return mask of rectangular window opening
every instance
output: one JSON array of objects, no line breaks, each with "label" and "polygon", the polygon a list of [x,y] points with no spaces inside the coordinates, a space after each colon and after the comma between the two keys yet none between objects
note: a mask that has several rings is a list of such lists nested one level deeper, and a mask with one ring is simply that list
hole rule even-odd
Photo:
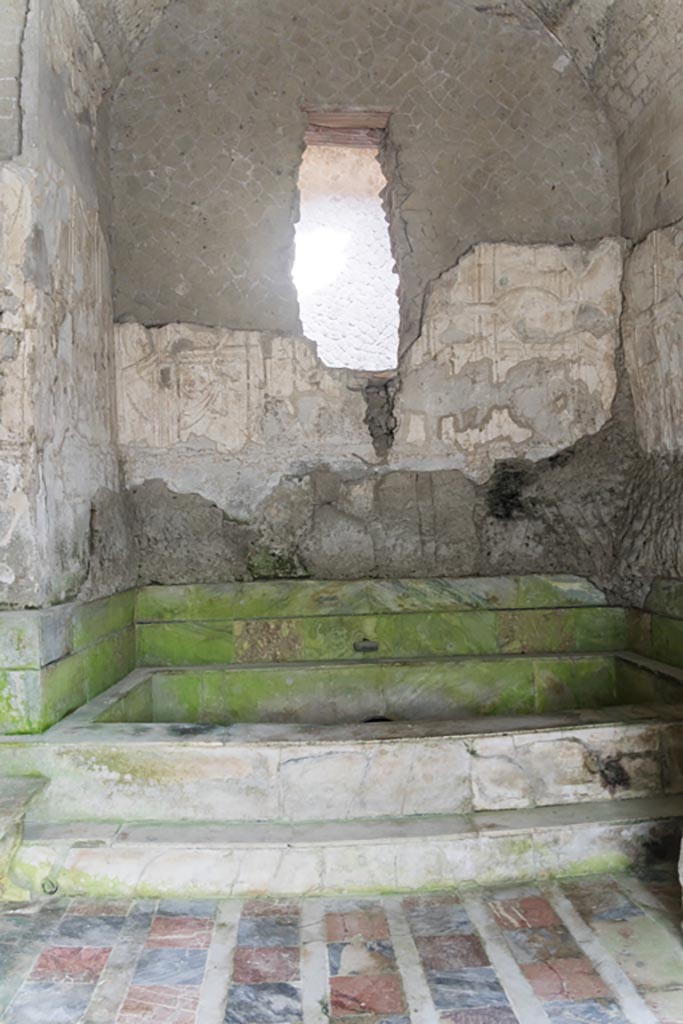
[{"label": "rectangular window opening", "polygon": [[372,371],[390,370],[397,366],[399,318],[398,283],[381,194],[388,185],[378,158],[389,116],[386,112],[308,112],[306,143],[299,175],[300,219],[296,227],[296,250],[293,276],[298,295],[304,333],[317,343],[320,358],[326,365]]}]

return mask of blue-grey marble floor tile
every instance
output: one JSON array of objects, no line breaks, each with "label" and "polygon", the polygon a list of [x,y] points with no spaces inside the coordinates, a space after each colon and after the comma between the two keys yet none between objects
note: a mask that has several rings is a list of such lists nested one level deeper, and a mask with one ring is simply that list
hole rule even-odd
[{"label": "blue-grey marble floor tile", "polygon": [[411,930],[415,937],[424,937],[455,934],[475,934],[475,929],[464,908],[457,904],[436,904],[431,907],[407,907],[406,912]]},{"label": "blue-grey marble floor tile", "polygon": [[476,967],[449,971],[427,972],[427,980],[437,1010],[449,1010],[486,1007],[508,1006],[508,1000],[493,968],[487,967]]},{"label": "blue-grey marble floor tile", "polygon": [[3,1019],[4,1024],[75,1024],[80,1021],[88,1006],[94,990],[94,985],[59,983],[25,983],[19,990]]},{"label": "blue-grey marble floor tile", "polygon": [[558,1002],[545,1004],[544,1009],[552,1024],[629,1024],[618,1004],[611,1000],[587,1000],[574,1002]]},{"label": "blue-grey marble floor tile", "polygon": [[172,916],[202,918],[214,919],[217,905],[215,901],[201,900],[161,899],[158,905],[158,914],[164,916]]},{"label": "blue-grey marble floor tile", "polygon": [[581,951],[568,931],[563,928],[528,928],[503,931],[504,936],[518,964],[527,964],[559,958],[578,957],[582,955]]},{"label": "blue-grey marble floor tile", "polygon": [[237,945],[242,946],[256,947],[277,946],[295,947],[299,945],[300,938],[298,925],[291,918],[271,917],[242,918],[239,923]]},{"label": "blue-grey marble floor tile", "polygon": [[66,946],[85,946],[108,947],[113,946],[119,937],[126,919],[125,917],[67,915],[61,921],[55,933],[55,944]]},{"label": "blue-grey marble floor tile", "polygon": [[185,986],[199,986],[203,979],[207,956],[206,950],[181,948],[145,948],[140,955],[132,984],[164,986],[168,985]]},{"label": "blue-grey marble floor tile", "polygon": [[302,1005],[300,990],[291,984],[283,983],[269,983],[271,984],[235,985],[230,988],[225,1016],[225,1024],[298,1024],[302,1019]]}]

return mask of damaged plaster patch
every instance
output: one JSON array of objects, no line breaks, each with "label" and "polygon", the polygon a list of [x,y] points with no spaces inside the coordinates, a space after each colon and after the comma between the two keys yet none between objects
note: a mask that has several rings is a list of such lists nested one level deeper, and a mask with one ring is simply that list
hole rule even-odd
[{"label": "damaged plaster patch", "polygon": [[364,392],[367,407],[364,421],[370,433],[374,449],[378,457],[382,458],[386,456],[393,445],[397,423],[394,413],[394,404],[399,385],[398,378],[392,377],[384,380],[379,378],[369,379],[365,385]]},{"label": "damaged plaster patch", "polygon": [[143,585],[161,583],[220,582],[247,577],[250,547],[257,533],[249,526],[232,520],[216,505],[196,494],[181,494],[170,491],[161,480],[151,480],[131,491],[138,558],[138,584]]},{"label": "damaged plaster patch", "polygon": [[595,433],[608,421],[617,386],[616,353],[619,343],[623,242],[609,238],[595,246],[527,246],[504,244],[479,244],[434,283],[426,302],[421,335],[406,353],[400,368],[402,386],[396,402],[397,430],[393,456],[459,456],[464,470],[477,481],[489,477],[497,460],[521,457],[539,461],[569,446],[585,435]]}]

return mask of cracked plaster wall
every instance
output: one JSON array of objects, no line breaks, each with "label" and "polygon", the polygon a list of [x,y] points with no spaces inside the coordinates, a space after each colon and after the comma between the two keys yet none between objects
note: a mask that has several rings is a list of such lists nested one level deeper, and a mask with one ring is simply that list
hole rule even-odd
[{"label": "cracked plaster wall", "polygon": [[72,0],[35,0],[29,12],[22,52],[22,153],[0,165],[0,354],[1,358],[0,441],[2,503],[0,514],[0,602],[9,605],[43,605],[81,593],[93,596],[125,584],[126,562],[106,574],[94,567],[90,545],[93,503],[116,503],[121,481],[116,457],[110,271],[106,241],[100,221],[97,197],[97,115],[100,99],[110,82],[107,66],[79,6]]},{"label": "cracked plaster wall", "polygon": [[[273,574],[327,577],[453,575],[476,572],[575,571],[596,576],[610,586],[626,486],[625,450],[632,444],[632,408],[622,401],[619,427],[612,423],[619,376],[619,326],[624,248],[620,240],[606,240],[596,246],[477,246],[433,287],[426,305],[423,334],[402,360],[395,406],[396,438],[388,453],[376,454],[368,426],[367,374],[324,367],[306,339],[174,324],[159,329],[126,324],[116,326],[117,376],[121,450],[133,498],[140,547],[140,578],[145,582],[186,582],[194,577],[210,581]],[[494,498],[506,486],[493,467],[507,459],[514,491],[511,510]]]},{"label": "cracked plaster wall", "polygon": [[300,107],[394,110],[384,161],[391,187],[387,202],[401,283],[402,338],[406,344],[418,334],[424,288],[480,240],[559,241],[600,237],[618,231],[619,209],[613,134],[578,71],[559,44],[521,4],[505,18],[460,0],[414,0],[390,9],[377,0],[337,5],[279,0],[257,7],[244,1],[177,0],[166,9],[133,58],[130,72],[119,87],[112,114],[113,246],[116,318],[152,324],[179,321],[298,334],[297,302],[290,275],[297,201],[296,178],[306,119]]}]

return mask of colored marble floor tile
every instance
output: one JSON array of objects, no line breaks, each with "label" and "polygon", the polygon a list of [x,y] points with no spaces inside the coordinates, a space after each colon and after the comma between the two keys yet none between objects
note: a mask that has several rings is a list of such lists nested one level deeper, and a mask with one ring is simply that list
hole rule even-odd
[{"label": "colored marble floor tile", "polygon": [[214,901],[196,900],[166,899],[160,899],[155,913],[160,916],[203,918],[215,918],[217,906]]},{"label": "colored marble floor tile", "polygon": [[469,967],[489,966],[489,961],[481,941],[477,935],[456,934],[436,936],[420,936],[416,938],[416,946],[424,969],[428,971],[438,971]]},{"label": "colored marble floor tile", "polygon": [[479,967],[427,973],[427,979],[434,1003],[437,1010],[456,1010],[472,1008],[508,1007],[508,1000],[493,967]]},{"label": "colored marble floor tile", "polygon": [[128,913],[131,907],[131,900],[104,900],[74,899],[70,901],[68,908],[68,915],[84,916],[91,917],[125,917]]},{"label": "colored marble floor tile", "polygon": [[130,988],[117,1017],[117,1024],[195,1024],[199,1002],[199,989],[174,986],[145,986],[135,985]]},{"label": "colored marble floor tile", "polygon": [[326,914],[325,923],[328,942],[339,943],[349,942],[355,938],[360,938],[368,940],[384,940],[389,939],[389,931],[385,913],[380,907],[371,907],[367,909],[343,912],[331,912]]},{"label": "colored marble floor tile", "polygon": [[365,1014],[403,1014],[406,1010],[405,1001],[400,978],[397,974],[368,977],[363,976],[335,977],[330,980],[330,1009],[332,1019]]},{"label": "colored marble floor tile", "polygon": [[243,916],[239,922],[237,942],[238,946],[263,947],[276,946],[293,947],[299,945],[299,925],[298,920],[285,917],[265,917],[247,918]]},{"label": "colored marble floor tile", "polygon": [[38,958],[29,977],[30,981],[51,982],[69,981],[94,984],[98,979],[109,957],[111,950],[106,947],[68,947],[53,946],[45,949]]},{"label": "colored marble floor tile", "polygon": [[433,901],[430,903],[426,901],[418,902],[409,898],[404,901],[404,908],[413,936],[418,937],[442,936],[457,934],[474,934],[475,930],[464,907],[458,902]]},{"label": "colored marble floor tile", "polygon": [[385,940],[370,941],[366,942],[356,940],[349,943],[331,943],[328,947],[329,972],[331,976],[379,975],[396,971],[396,964],[395,955],[392,944]]},{"label": "colored marble floor tile", "polygon": [[151,947],[175,947],[207,949],[209,947],[213,929],[213,921],[207,918],[187,917],[156,916],[152,924],[146,944]]},{"label": "colored marble floor tile", "polygon": [[302,1003],[300,990],[296,986],[285,983],[271,983],[248,985],[232,985],[229,990],[224,1024],[298,1024],[302,1019]]},{"label": "colored marble floor tile", "polygon": [[548,900],[540,896],[531,896],[518,899],[492,901],[490,905],[497,924],[501,929],[516,930],[526,928],[553,928],[561,926],[561,922]]},{"label": "colored marble floor tile", "polygon": [[28,982],[21,986],[3,1019],[3,1024],[74,1024],[79,1021],[89,1005],[94,989],[93,985],[71,984],[48,982]]},{"label": "colored marble floor tile", "polygon": [[566,883],[563,887],[566,894],[576,909],[586,921],[601,920],[624,921],[634,917],[642,916],[643,910],[635,904],[618,888],[616,883],[592,880],[584,882]]},{"label": "colored marble floor tile", "polygon": [[504,932],[505,939],[518,964],[529,964],[539,961],[545,961],[560,958],[574,958],[581,955],[580,949],[568,931],[564,928],[529,928],[514,930],[508,930]]},{"label": "colored marble floor tile", "polygon": [[125,919],[122,915],[117,917],[94,915],[90,916],[80,915],[66,915],[61,920],[55,933],[55,945],[67,946],[112,947],[120,935]]},{"label": "colored marble floor tile", "polygon": [[298,948],[282,947],[238,947],[235,951],[233,962],[233,981],[237,983],[257,983],[298,981],[300,976],[300,954]]},{"label": "colored marble floor tile", "polygon": [[550,1002],[565,1000],[575,1001],[608,997],[610,992],[587,958],[581,957],[559,959],[523,965],[522,971],[540,1000]]},{"label": "colored marble floor tile", "polygon": [[489,1007],[485,1009],[476,1008],[451,1011],[440,1014],[440,1024],[518,1024],[518,1018],[509,1007]]},{"label": "colored marble floor tile", "polygon": [[167,948],[144,948],[138,960],[133,980],[133,985],[150,986],[200,986],[203,979],[207,955],[206,951],[195,949]]},{"label": "colored marble floor tile", "polygon": [[267,898],[247,900],[243,906],[242,913],[244,917],[258,917],[262,916],[296,918],[300,913],[300,906],[295,902],[286,900]]},{"label": "colored marble floor tile", "polygon": [[552,1024],[630,1024],[623,1014],[617,1002],[609,999],[602,1000],[587,1000],[576,1002],[552,1003],[546,1004],[544,1008],[547,1015]]}]

